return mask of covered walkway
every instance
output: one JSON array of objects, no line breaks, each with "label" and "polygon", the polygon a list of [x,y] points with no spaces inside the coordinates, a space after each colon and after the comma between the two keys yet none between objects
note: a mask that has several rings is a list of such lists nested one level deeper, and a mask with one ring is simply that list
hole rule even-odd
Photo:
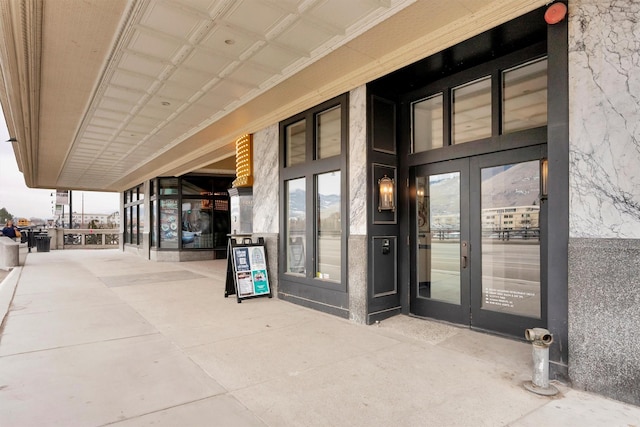
[{"label": "covered walkway", "polygon": [[24,267],[14,269],[0,285],[0,301],[12,301],[0,332],[0,426],[158,426],[556,426],[573,425],[589,426],[640,425],[640,409],[558,385],[562,394],[551,399],[526,392],[521,383],[531,377],[529,345],[438,323],[398,315],[375,326],[364,326],[278,300],[263,298],[236,303],[235,298],[224,298],[225,261],[154,263],[113,250],[79,250],[29,254]]}]

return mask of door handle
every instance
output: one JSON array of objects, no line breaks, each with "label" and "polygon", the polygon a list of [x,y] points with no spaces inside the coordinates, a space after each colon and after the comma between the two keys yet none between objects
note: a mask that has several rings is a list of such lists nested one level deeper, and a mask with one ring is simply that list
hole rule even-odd
[{"label": "door handle", "polygon": [[461,244],[461,268],[463,269],[467,268],[468,264],[469,245],[467,241],[462,241]]}]

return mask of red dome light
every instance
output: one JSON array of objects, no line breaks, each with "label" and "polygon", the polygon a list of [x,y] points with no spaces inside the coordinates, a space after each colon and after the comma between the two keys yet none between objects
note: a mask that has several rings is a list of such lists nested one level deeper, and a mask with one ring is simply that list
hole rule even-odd
[{"label": "red dome light", "polygon": [[564,19],[566,15],[567,11],[567,6],[563,3],[559,2],[553,4],[549,6],[544,15],[544,18],[547,24],[553,25],[558,23]]}]

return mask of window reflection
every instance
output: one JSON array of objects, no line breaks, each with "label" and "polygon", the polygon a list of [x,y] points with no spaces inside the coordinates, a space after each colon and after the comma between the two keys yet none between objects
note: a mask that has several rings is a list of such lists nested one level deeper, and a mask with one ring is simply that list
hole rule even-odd
[{"label": "window reflection", "polygon": [[287,251],[287,264],[286,273],[306,274],[305,264],[306,240],[306,191],[304,178],[300,178],[285,182],[287,200],[286,205],[286,217],[288,220],[286,233]]},{"label": "window reflection", "polygon": [[131,207],[131,239],[130,243],[136,245],[138,244],[138,205],[136,205]]},{"label": "window reflection", "polygon": [[179,228],[178,230],[179,220],[178,203],[177,199],[167,199],[163,200],[160,200],[159,212],[160,228],[160,235],[159,246],[162,248],[178,248],[178,238]]},{"label": "window reflection", "polygon": [[455,304],[460,304],[460,197],[460,172],[453,172],[425,177],[416,177],[417,201],[418,257],[418,296]]},{"label": "window reflection", "polygon": [[150,244],[153,248],[157,246],[157,225],[158,227],[156,210],[157,202],[156,200],[152,200],[150,204],[151,208],[150,213],[151,224],[150,237]]},{"label": "window reflection", "polygon": [[341,173],[338,171],[317,175],[316,180],[317,195],[316,200],[318,214],[317,245],[317,253],[316,278],[339,281],[341,273]]},{"label": "window reflection", "polygon": [[193,199],[182,202],[182,214],[181,239],[183,248],[213,248],[212,220],[213,212],[211,200],[205,199]]},{"label": "window reflection", "polygon": [[[143,242],[142,241],[143,232],[145,228],[145,221],[144,223],[145,215],[145,209],[144,204],[139,204],[138,207],[138,243],[140,246]],[[143,194],[142,191],[141,194]]]},{"label": "window reflection", "polygon": [[538,160],[526,162],[483,168],[481,172],[482,276],[482,309],[536,318],[540,318],[540,242],[539,205],[538,201],[540,164]]},{"label": "window reflection", "polygon": [[213,178],[209,177],[187,176],[181,179],[182,185],[182,195],[185,196],[192,195],[211,196],[213,187]]},{"label": "window reflection", "polygon": [[305,146],[306,138],[306,120],[303,119],[286,127],[286,138],[285,143],[286,159],[285,166],[291,166],[305,162],[306,152]]},{"label": "window reflection", "polygon": [[159,180],[160,192],[161,195],[178,195],[178,178],[162,178]]},{"label": "window reflection", "polygon": [[492,133],[491,118],[491,80],[489,76],[453,89],[453,121],[452,144],[458,144],[480,139],[490,137]]},{"label": "window reflection", "polygon": [[420,152],[442,147],[443,145],[443,94],[438,94],[418,102],[412,104],[413,152]]},{"label": "window reflection", "polygon": [[547,60],[543,59],[507,70],[503,74],[503,133],[511,132],[546,125],[547,121]]},{"label": "window reflection", "polygon": [[335,156],[340,154],[341,138],[341,110],[340,105],[336,107],[318,114],[317,119],[317,158],[321,159]]}]

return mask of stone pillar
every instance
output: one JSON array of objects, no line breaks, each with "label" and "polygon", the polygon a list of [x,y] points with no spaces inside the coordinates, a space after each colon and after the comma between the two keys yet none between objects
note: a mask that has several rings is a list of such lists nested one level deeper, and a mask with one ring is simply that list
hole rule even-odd
[{"label": "stone pillar", "polygon": [[575,386],[640,406],[640,341],[637,336],[640,325],[640,169],[640,59],[640,2],[633,0],[571,0],[569,4],[569,72],[570,162],[569,315],[569,375]]},{"label": "stone pillar", "polygon": [[349,311],[351,320],[358,323],[366,323],[368,310],[367,305],[367,214],[366,210],[367,202],[367,148],[366,121],[367,117],[366,104],[366,86],[360,86],[349,93],[349,168],[348,172],[349,180],[349,204],[348,273]]},{"label": "stone pillar", "polygon": [[268,261],[269,280],[273,296],[277,296],[278,285],[278,266],[279,246],[278,242],[279,230],[279,209],[280,205],[279,194],[279,140],[278,123],[253,134],[253,163],[254,174],[253,197],[253,233],[255,237],[264,237],[266,246]]}]

